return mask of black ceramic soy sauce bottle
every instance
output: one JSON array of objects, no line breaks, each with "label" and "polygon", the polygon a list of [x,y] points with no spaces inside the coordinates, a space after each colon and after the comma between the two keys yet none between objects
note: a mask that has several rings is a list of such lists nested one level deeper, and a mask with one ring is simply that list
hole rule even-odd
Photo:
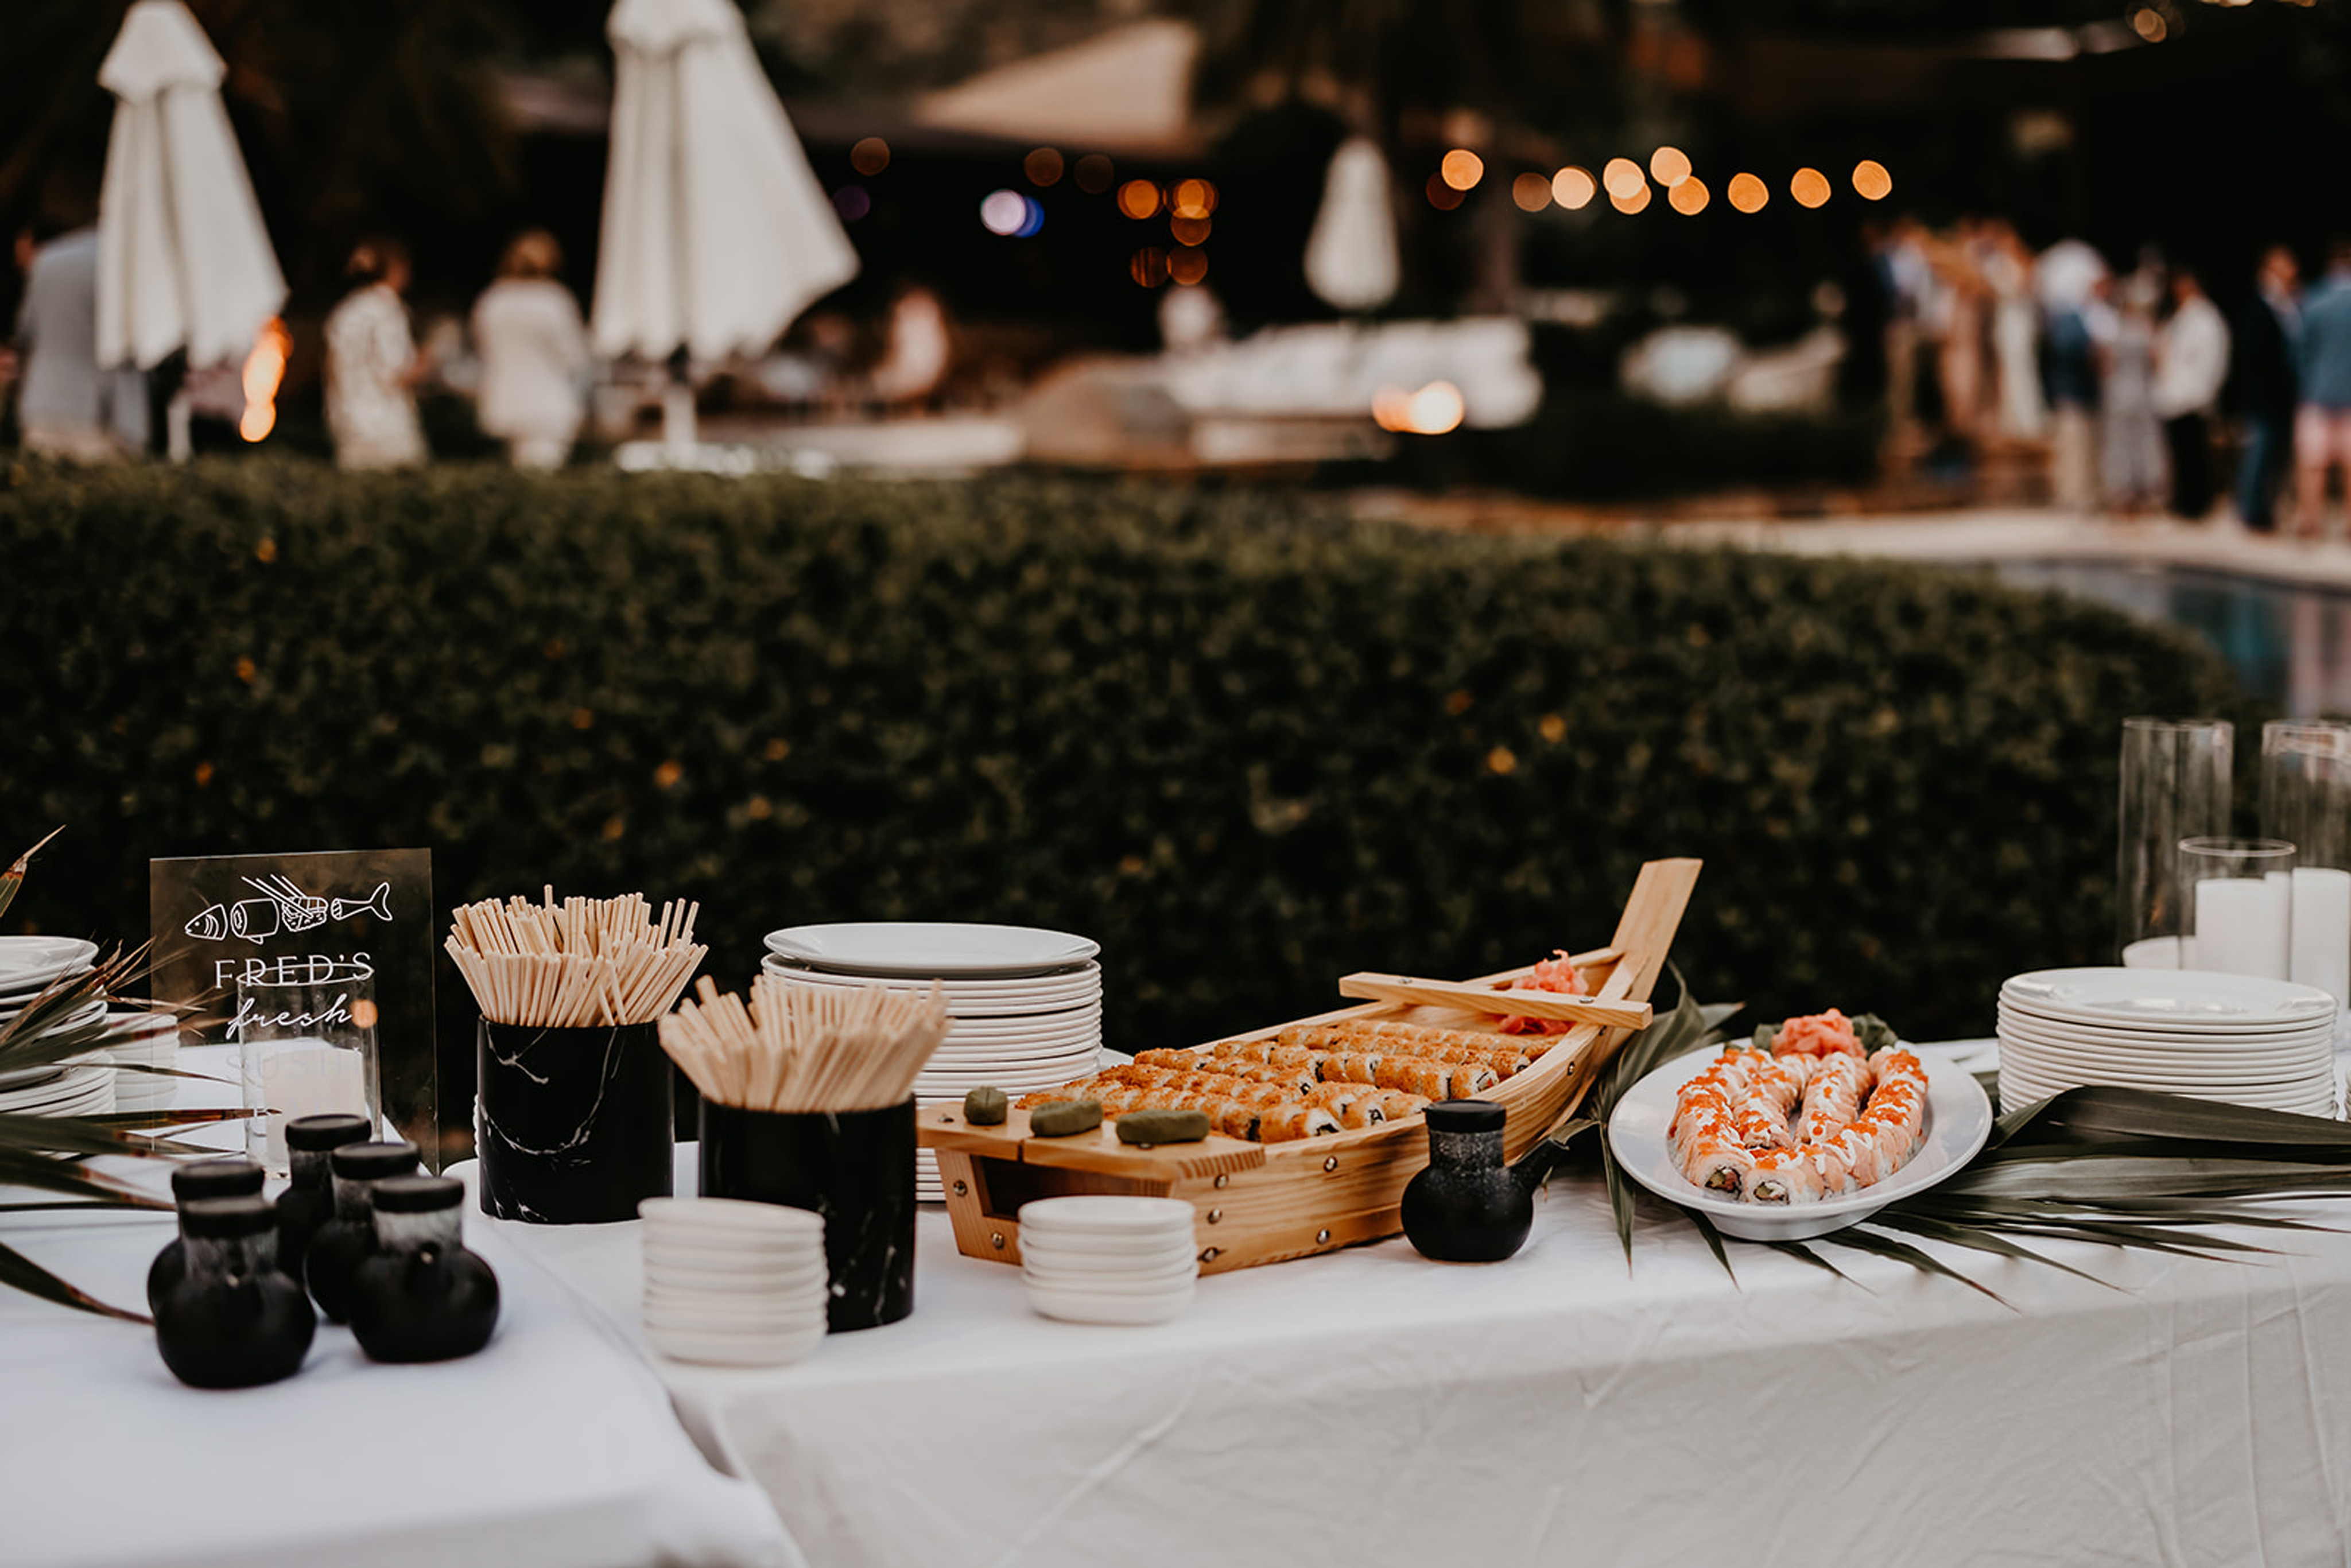
[{"label": "black ceramic soy sauce bottle", "polygon": [[256,1197],[261,1193],[265,1176],[261,1167],[240,1156],[196,1161],[175,1167],[170,1182],[182,1225],[179,1233],[160,1250],[151,1264],[146,1289],[151,1313],[157,1312],[162,1297],[186,1274],[184,1210],[189,1202],[204,1198]]},{"label": "black ceramic soy sauce bottle", "polygon": [[352,1144],[332,1150],[329,1160],[336,1212],[312,1237],[305,1256],[305,1278],[311,1296],[330,1323],[346,1322],[348,1282],[360,1261],[375,1249],[376,1241],[371,1212],[371,1191],[378,1180],[412,1174],[420,1161],[416,1145],[402,1140]]},{"label": "black ceramic soy sauce bottle", "polygon": [[1551,1166],[1544,1145],[1514,1169],[1503,1159],[1504,1107],[1489,1102],[1467,1100],[1428,1104],[1424,1111],[1430,1144],[1430,1164],[1409,1181],[1401,1199],[1401,1219],[1409,1241],[1427,1259],[1454,1262],[1496,1262],[1512,1256],[1525,1241],[1532,1225],[1532,1190]]},{"label": "black ceramic soy sauce bottle", "polygon": [[276,1199],[278,1217],[277,1259],[280,1270],[298,1281],[303,1281],[308,1247],[314,1234],[332,1218],[334,1210],[329,1157],[334,1149],[368,1140],[371,1128],[367,1117],[348,1113],[325,1113],[289,1119],[283,1133],[290,1158],[291,1185]]},{"label": "black ceramic soy sauce bottle", "polygon": [[185,1274],[167,1289],[156,1304],[155,1327],[160,1354],[173,1374],[187,1385],[207,1388],[242,1387],[278,1381],[298,1369],[316,1332],[315,1315],[300,1287],[275,1266],[277,1210],[266,1199],[253,1196],[193,1199],[181,1208],[186,1262]]},{"label": "black ceramic soy sauce bottle", "polygon": [[378,1182],[371,1195],[378,1250],[360,1260],[350,1282],[348,1304],[352,1333],[371,1360],[399,1363],[444,1361],[474,1354],[487,1343],[499,1313],[499,1287],[490,1266],[462,1245],[463,1185],[451,1177],[404,1175]]}]

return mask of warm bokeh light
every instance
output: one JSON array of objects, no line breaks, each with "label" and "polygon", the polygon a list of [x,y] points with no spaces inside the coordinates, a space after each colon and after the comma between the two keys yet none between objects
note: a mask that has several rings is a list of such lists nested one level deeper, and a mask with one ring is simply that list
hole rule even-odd
[{"label": "warm bokeh light", "polygon": [[258,443],[270,434],[276,423],[275,397],[282,382],[291,347],[290,336],[280,319],[273,319],[262,328],[244,366],[241,378],[246,404],[239,423],[239,434],[246,443]]},{"label": "warm bokeh light", "polygon": [[990,232],[1002,236],[1017,236],[1028,222],[1031,203],[1019,193],[1007,189],[998,189],[986,197],[980,205],[980,220]]},{"label": "warm bokeh light", "polygon": [[1750,214],[1761,211],[1769,200],[1768,187],[1762,180],[1750,172],[1741,172],[1733,176],[1726,186],[1726,196],[1732,206],[1740,213]]},{"label": "warm bokeh light", "polygon": [[1456,191],[1466,192],[1475,187],[1484,176],[1483,160],[1475,152],[1464,148],[1455,148],[1445,154],[1440,162],[1439,174],[1445,183]]},{"label": "warm bokeh light", "polygon": [[1205,216],[1194,217],[1178,214],[1170,220],[1171,235],[1181,245],[1197,246],[1208,237],[1212,227],[1211,221]]},{"label": "warm bokeh light", "polygon": [[1196,247],[1184,246],[1168,255],[1166,265],[1168,277],[1177,285],[1193,286],[1200,283],[1207,277],[1208,266],[1205,252]]},{"label": "warm bokeh light", "polygon": [[1512,200],[1521,210],[1531,213],[1538,212],[1549,205],[1552,198],[1551,183],[1545,176],[1535,172],[1524,172],[1515,178],[1511,187]]},{"label": "warm bokeh light", "polygon": [[1590,203],[1597,190],[1597,183],[1587,171],[1579,166],[1568,166],[1561,169],[1552,178],[1551,188],[1552,198],[1562,207],[1569,210],[1580,210]]},{"label": "warm bokeh light", "polygon": [[1889,172],[1880,163],[1873,160],[1864,160],[1855,167],[1852,179],[1855,192],[1866,200],[1882,201],[1893,189]]},{"label": "warm bokeh light", "polygon": [[1685,215],[1695,215],[1708,204],[1711,194],[1702,180],[1691,174],[1669,187],[1667,197],[1669,204],[1677,212]]},{"label": "warm bokeh light", "polygon": [[1065,172],[1062,154],[1052,147],[1040,147],[1028,153],[1023,162],[1024,173],[1031,183],[1040,187],[1048,187],[1058,182]]},{"label": "warm bokeh light", "polygon": [[1159,247],[1144,247],[1135,251],[1130,260],[1130,276],[1137,285],[1148,288],[1162,287],[1168,279],[1168,267],[1166,254]]},{"label": "warm bokeh light", "polygon": [[1646,181],[1627,195],[1610,194],[1611,204],[1618,211],[1629,215],[1643,212],[1652,201],[1652,189]]},{"label": "warm bokeh light", "polygon": [[1426,385],[1411,398],[1407,410],[1411,428],[1415,433],[1430,435],[1446,434],[1460,426],[1466,412],[1462,395],[1452,383],[1441,381]]},{"label": "warm bokeh light", "polygon": [[891,151],[885,140],[877,136],[869,136],[859,141],[851,148],[850,157],[852,168],[859,173],[869,177],[882,172],[891,162]]},{"label": "warm bokeh light", "polygon": [[1791,195],[1799,204],[1809,209],[1820,207],[1830,199],[1832,188],[1826,177],[1817,170],[1808,166],[1798,170],[1791,179]]},{"label": "warm bokeh light", "polygon": [[1121,211],[1131,219],[1149,219],[1161,209],[1162,193],[1156,184],[1149,181],[1137,179],[1127,182],[1118,189],[1118,204]]},{"label": "warm bokeh light", "polygon": [[2134,30],[2147,43],[2160,43],[2168,36],[2168,28],[2166,20],[2160,13],[2150,7],[2141,7],[2132,13],[2130,19]]},{"label": "warm bokeh light", "polygon": [[1407,394],[1385,389],[1374,401],[1374,416],[1387,430],[1436,436],[1449,433],[1460,425],[1465,411],[1462,394],[1452,383],[1438,380]]},{"label": "warm bokeh light", "polygon": [[1430,204],[1442,211],[1451,211],[1458,208],[1463,204],[1464,196],[1460,191],[1447,183],[1441,174],[1431,174],[1426,182],[1426,192]]},{"label": "warm bokeh light", "polygon": [[1081,190],[1090,193],[1099,194],[1111,188],[1115,177],[1113,162],[1107,155],[1094,153],[1082,156],[1075,164],[1074,180]]},{"label": "warm bokeh light", "polygon": [[1176,217],[1190,219],[1207,219],[1214,213],[1217,199],[1217,188],[1208,181],[1197,178],[1186,178],[1175,186],[1168,204]]},{"label": "warm bokeh light", "polygon": [[1670,187],[1676,186],[1690,176],[1692,170],[1691,161],[1682,151],[1670,145],[1656,148],[1649,161],[1649,172],[1658,183]]},{"label": "warm bokeh light", "polygon": [[1622,199],[1628,198],[1637,190],[1645,189],[1646,182],[1639,166],[1628,158],[1612,158],[1604,167],[1601,184],[1612,198]]}]

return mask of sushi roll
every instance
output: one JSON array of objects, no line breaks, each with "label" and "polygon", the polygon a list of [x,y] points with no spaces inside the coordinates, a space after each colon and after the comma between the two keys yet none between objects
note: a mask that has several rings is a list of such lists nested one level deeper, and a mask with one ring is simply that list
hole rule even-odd
[{"label": "sushi roll", "polygon": [[1685,1147],[1680,1157],[1680,1168],[1685,1178],[1702,1188],[1734,1199],[1745,1197],[1758,1157],[1736,1143],[1699,1138]]},{"label": "sushi roll", "polygon": [[1745,1201],[1771,1205],[1788,1205],[1817,1201],[1823,1196],[1824,1172],[1813,1152],[1800,1149],[1782,1149],[1754,1154],[1744,1194]]},{"label": "sushi roll", "polygon": [[1322,1082],[1347,1082],[1379,1085],[1382,1058],[1375,1054],[1353,1052],[1332,1052],[1321,1056],[1318,1061],[1319,1075]]},{"label": "sushi roll", "polygon": [[1256,1136],[1268,1144],[1336,1134],[1343,1129],[1339,1119],[1328,1110],[1298,1102],[1289,1102],[1263,1107],[1259,1113]]},{"label": "sushi roll", "polygon": [[1785,1149],[1794,1146],[1795,1139],[1791,1135],[1786,1119],[1751,1099],[1731,1113],[1729,1119],[1732,1134],[1742,1146],[1753,1151]]}]

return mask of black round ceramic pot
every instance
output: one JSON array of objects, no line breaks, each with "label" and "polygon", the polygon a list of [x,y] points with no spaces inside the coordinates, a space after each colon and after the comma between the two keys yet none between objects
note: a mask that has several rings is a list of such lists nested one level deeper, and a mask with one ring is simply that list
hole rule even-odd
[{"label": "black round ceramic pot", "polygon": [[743,1110],[703,1101],[700,1127],[699,1190],[704,1196],[766,1202],[812,1210],[823,1216],[830,1288],[829,1327],[833,1333],[862,1329],[901,1320],[912,1312],[915,1204],[914,1166],[914,1102],[911,1099],[896,1106],[854,1112],[784,1113]]},{"label": "black round ceramic pot", "polygon": [[315,1314],[301,1288],[275,1266],[276,1209],[260,1196],[193,1198],[180,1210],[186,1249],[186,1272],[158,1299],[154,1322],[159,1350],[171,1371],[184,1383],[203,1388],[236,1388],[278,1381],[298,1369],[316,1332]]},{"label": "black round ceramic pot", "polygon": [[543,1029],[484,1021],[478,1026],[475,1130],[481,1208],[491,1217],[551,1224],[603,1223],[634,1219],[642,1200],[673,1193],[672,1063],[660,1046],[654,1023],[580,1029]]},{"label": "black round ceramic pot", "polygon": [[[223,1158],[202,1160],[179,1166],[172,1171],[171,1185],[176,1208],[183,1217],[186,1203],[205,1198],[259,1196],[266,1177],[262,1168],[239,1155]],[[153,1258],[147,1280],[147,1297],[152,1313],[158,1309],[162,1298],[186,1276],[184,1221],[181,1231]]]},{"label": "black round ceramic pot", "polygon": [[1460,1262],[1499,1261],[1512,1256],[1526,1240],[1533,1220],[1531,1186],[1503,1162],[1504,1107],[1486,1101],[1458,1101],[1430,1104],[1425,1108],[1430,1148],[1430,1165],[1409,1181],[1401,1199],[1400,1217],[1408,1239],[1422,1255],[1437,1260]]}]

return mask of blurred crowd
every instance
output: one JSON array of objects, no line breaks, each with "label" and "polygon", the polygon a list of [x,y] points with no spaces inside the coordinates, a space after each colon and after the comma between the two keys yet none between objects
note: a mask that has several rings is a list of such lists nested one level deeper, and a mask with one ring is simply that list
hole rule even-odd
[{"label": "blurred crowd", "polygon": [[[564,256],[551,234],[533,228],[508,243],[493,279],[463,318],[445,317],[417,331],[409,294],[414,273],[409,248],[395,236],[367,237],[349,256],[344,293],[323,321],[320,365],[326,424],[340,465],[372,469],[424,464],[432,456],[418,399],[435,390],[470,398],[478,431],[502,445],[517,468],[562,467],[601,403],[606,434],[622,435],[667,395],[693,396],[686,365],[619,367],[595,353],[579,299],[562,279]],[[97,346],[98,246],[93,210],[18,235],[14,257],[25,283],[11,340],[0,349],[0,397],[13,387],[19,435],[26,449],[67,461],[93,464],[153,450],[160,410],[237,424],[252,396],[235,365],[186,373],[173,361],[152,372],[101,367]],[[950,367],[955,328],[935,293],[911,282],[896,289],[872,351],[856,325],[836,310],[811,313],[783,348],[754,365],[692,366],[695,382],[755,381],[768,403],[847,412],[903,412],[925,408],[939,394]]]},{"label": "blurred crowd", "polygon": [[1871,231],[1872,257],[1884,300],[1888,396],[1897,444],[1930,459],[1938,453],[1980,459],[2015,450],[2046,453],[2051,495],[2061,507],[2135,517],[2163,509],[2196,521],[2215,514],[2225,476],[2238,517],[2256,531],[2275,530],[2286,494],[2295,531],[2311,538],[2320,531],[2331,473],[2351,470],[2351,242],[2337,243],[2318,282],[2305,290],[2300,261],[2289,246],[2270,247],[2251,278],[2224,280],[2225,310],[2193,267],[2149,250],[2119,273],[2094,246],[2068,238],[2035,254],[2005,220],[1981,218],[1937,233],[1907,219]]}]

